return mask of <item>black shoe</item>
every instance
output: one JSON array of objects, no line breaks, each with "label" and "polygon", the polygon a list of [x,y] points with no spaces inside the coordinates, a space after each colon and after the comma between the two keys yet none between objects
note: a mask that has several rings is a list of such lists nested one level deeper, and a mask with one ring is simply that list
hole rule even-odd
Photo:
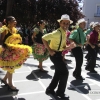
[{"label": "black shoe", "polygon": [[60,94],[56,92],[56,96],[57,96],[64,100],[69,100],[69,96],[65,94]]},{"label": "black shoe", "polygon": [[7,82],[2,79],[1,80],[1,85],[2,83],[6,86],[8,86]]},{"label": "black shoe", "polygon": [[55,91],[54,90],[50,90],[48,87],[45,92],[47,95],[55,95]]},{"label": "black shoe", "polygon": [[20,90],[16,88],[12,88],[12,87],[8,85],[8,90],[18,92]]},{"label": "black shoe", "polygon": [[86,79],[81,76],[76,76],[74,77],[78,80],[84,80]]},{"label": "black shoe", "polygon": [[91,70],[90,73],[97,73],[97,71],[93,70]]}]

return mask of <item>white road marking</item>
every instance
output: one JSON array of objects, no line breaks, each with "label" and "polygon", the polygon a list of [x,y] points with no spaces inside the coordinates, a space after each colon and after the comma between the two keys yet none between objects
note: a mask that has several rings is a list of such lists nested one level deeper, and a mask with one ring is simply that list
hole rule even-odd
[{"label": "white road marking", "polygon": [[[95,80],[88,78],[90,79],[87,78],[87,80],[91,81],[92,83],[100,87],[100,82],[99,81],[95,81],[98,79],[95,78],[91,76],[90,77],[91,77],[95,79],[97,79]],[[86,74],[87,73],[82,72],[82,75],[85,77],[89,77],[90,76]]]},{"label": "white road marking", "polygon": [[46,91],[36,91],[38,92],[34,92],[24,93],[17,94],[20,95],[24,95],[35,94],[44,93]]},{"label": "white road marking", "polygon": [[40,81],[41,79],[37,77],[37,76],[32,70],[31,68],[27,66],[30,70],[31,71],[32,71],[32,73],[34,76],[38,81],[40,83],[44,90],[46,89],[45,85]]},{"label": "white road marking", "polygon": [[81,95],[87,99],[88,100],[93,100],[90,98],[80,90],[75,86],[73,85],[69,82],[66,82],[77,91],[82,94],[79,95]]},{"label": "white road marking", "polygon": [[[22,93],[15,96],[14,97],[13,95],[15,94],[8,95],[4,96],[6,95],[2,96],[0,96],[0,98],[5,97],[10,97],[8,96],[13,96],[13,98],[15,99],[13,100],[18,100],[17,97],[19,95],[24,95],[33,94],[40,93],[44,93],[45,91],[40,91],[36,92]],[[80,87],[84,86],[85,85],[81,85],[75,86],[71,84],[70,83],[70,82],[67,83],[70,85],[76,90],[81,93],[83,93],[80,95],[84,96],[87,100],[91,100],[87,95],[83,94],[84,93],[77,88]],[[95,79],[96,79],[96,80],[85,78],[88,80],[92,82],[94,84],[88,84],[91,85],[96,85],[100,87],[100,82],[95,81],[97,80],[97,79],[91,76],[89,77],[91,77]],[[34,72],[31,73],[35,76],[36,80],[38,79],[38,81],[44,89],[45,90],[46,87],[44,85],[41,81],[41,78],[40,80]],[[55,72],[53,71],[55,70],[51,70],[50,67],[52,65],[53,65],[50,61],[50,63],[44,63],[45,65],[49,65],[48,69],[49,67],[49,71]],[[24,73],[32,71],[31,67],[27,67],[31,70],[30,71],[16,72],[17,73]],[[13,81],[13,83],[16,82],[20,82],[31,81],[29,80],[22,80],[20,81]],[[87,73],[82,72],[82,75],[85,77],[90,76],[86,74]],[[75,61],[71,62],[74,63],[75,63]],[[35,63],[33,64],[37,64],[39,63]],[[100,99],[96,99],[96,100],[100,100]],[[71,74],[70,77],[72,77]],[[70,65],[69,63],[68,65]],[[68,59],[68,58],[67,57],[67,59]],[[99,70],[98,69],[98,71],[99,71]]]},{"label": "white road marking", "polygon": [[[79,95],[81,95],[87,99],[88,100],[93,100],[90,98],[81,91],[75,86],[69,83],[71,82],[67,81],[68,84],[70,85],[76,90],[82,94]],[[49,66],[48,68],[52,71]],[[67,87],[66,86],[66,88],[67,88]]]}]

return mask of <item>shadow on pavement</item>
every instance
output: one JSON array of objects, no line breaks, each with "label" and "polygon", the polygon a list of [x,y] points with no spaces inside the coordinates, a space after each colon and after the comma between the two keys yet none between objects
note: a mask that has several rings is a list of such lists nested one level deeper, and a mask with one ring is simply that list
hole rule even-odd
[{"label": "shadow on pavement", "polygon": [[0,76],[3,75],[5,75],[5,72],[1,70],[0,71]]},{"label": "shadow on pavement", "polygon": [[14,97],[16,98],[12,97],[3,97],[5,98],[0,98],[0,100],[27,100],[23,98],[18,98]]},{"label": "shadow on pavement", "polygon": [[25,100],[27,99],[21,98],[17,98],[17,100]]},{"label": "shadow on pavement", "polygon": [[0,74],[3,73],[0,69]]},{"label": "shadow on pavement", "polygon": [[4,98],[0,98],[0,100],[15,100],[15,98],[11,97],[2,97]]},{"label": "shadow on pavement", "polygon": [[[44,72],[42,72],[38,69],[39,70],[33,70],[26,78],[29,80],[39,81],[38,80],[37,78],[46,79],[47,78],[51,79],[52,77],[52,76],[48,74],[48,71]],[[35,75],[36,75],[36,76],[35,77]]]},{"label": "shadow on pavement", "polygon": [[32,72],[27,76],[25,77],[29,80],[39,81],[38,80],[40,79],[38,79],[34,76]]},{"label": "shadow on pavement", "polygon": [[72,62],[72,60],[66,59],[64,59],[66,63],[67,64],[71,64]]},{"label": "shadow on pavement", "polygon": [[[72,69],[74,68],[66,64],[66,65],[68,69]],[[55,66],[53,65],[49,67],[53,70],[55,69]]]},{"label": "shadow on pavement", "polygon": [[0,87],[0,100],[14,100],[16,99],[12,97],[15,96],[19,93],[18,92],[14,92],[13,90],[13,92],[9,90],[8,90],[7,86],[4,86]]},{"label": "shadow on pavement", "polygon": [[100,57],[97,57],[96,60],[100,60]]},{"label": "shadow on pavement", "polygon": [[70,87],[68,87],[69,90],[73,90],[79,92],[80,94],[82,90],[82,93],[87,94],[90,92],[88,91],[92,89],[91,88],[88,83],[83,83],[83,80],[74,80],[70,82]]},{"label": "shadow on pavement", "polygon": [[68,54],[65,56],[74,57],[74,55],[72,54],[68,55]]},{"label": "shadow on pavement", "polygon": [[96,63],[95,68],[98,68],[100,65],[98,63],[97,65]]},{"label": "shadow on pavement", "polygon": [[94,74],[89,72],[87,74],[91,77],[86,77],[92,79],[93,79],[100,82],[100,75],[98,73]]},{"label": "shadow on pavement", "polygon": [[38,78],[44,79],[48,78],[51,79],[52,77],[52,76],[48,74],[48,71],[44,72],[42,72],[39,70],[35,70],[31,72],[34,74],[35,73],[36,74]]},{"label": "shadow on pavement", "polygon": [[55,69],[55,66],[53,65],[49,67],[53,70]]},{"label": "shadow on pavement", "polygon": [[69,100],[71,99],[67,98],[62,99],[59,97],[55,95],[56,96],[49,95],[52,99],[49,100]]}]

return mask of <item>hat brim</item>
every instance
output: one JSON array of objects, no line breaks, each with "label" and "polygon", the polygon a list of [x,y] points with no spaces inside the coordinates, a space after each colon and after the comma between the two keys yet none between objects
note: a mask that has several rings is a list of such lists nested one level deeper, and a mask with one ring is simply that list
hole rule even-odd
[{"label": "hat brim", "polygon": [[[67,20],[70,21],[70,25],[71,24],[74,22],[72,20]],[[60,19],[56,20],[60,23],[62,20]]]},{"label": "hat brim", "polygon": [[79,23],[76,23],[76,25],[78,25],[84,22],[87,23],[87,21],[83,21]]},{"label": "hat brim", "polygon": [[97,26],[100,26],[100,24],[98,24],[91,27],[94,28]]}]

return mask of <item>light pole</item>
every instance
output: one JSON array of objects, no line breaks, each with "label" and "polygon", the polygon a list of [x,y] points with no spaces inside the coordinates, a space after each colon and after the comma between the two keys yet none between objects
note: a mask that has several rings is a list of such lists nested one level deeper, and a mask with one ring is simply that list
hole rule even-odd
[{"label": "light pole", "polygon": [[87,28],[88,30],[89,22],[89,18],[87,21]]}]

